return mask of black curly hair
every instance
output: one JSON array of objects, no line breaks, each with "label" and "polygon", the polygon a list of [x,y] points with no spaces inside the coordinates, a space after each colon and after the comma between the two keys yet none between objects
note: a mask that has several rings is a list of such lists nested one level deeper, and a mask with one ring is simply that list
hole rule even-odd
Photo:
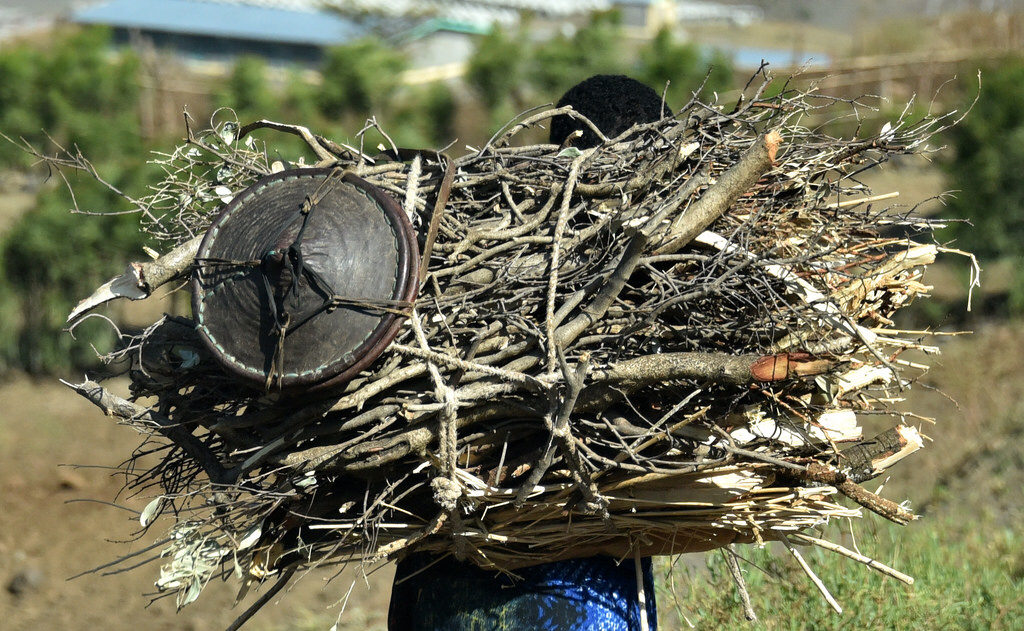
[{"label": "black curly hair", "polygon": [[[662,98],[650,87],[632,78],[622,75],[595,75],[571,87],[557,103],[558,107],[569,105],[588,118],[609,138],[617,136],[636,124],[656,121],[671,113],[671,109],[662,103]],[[588,148],[598,145],[600,141],[596,134],[583,122],[566,115],[558,115],[551,120],[550,143],[561,145],[572,132],[580,129],[584,134],[572,144],[579,148]]]}]

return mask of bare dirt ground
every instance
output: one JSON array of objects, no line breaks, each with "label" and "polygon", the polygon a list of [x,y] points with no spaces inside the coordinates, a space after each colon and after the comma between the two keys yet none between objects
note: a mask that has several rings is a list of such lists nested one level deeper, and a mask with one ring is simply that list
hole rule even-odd
[{"label": "bare dirt ground", "polygon": [[[7,631],[100,628],[110,631],[146,630],[223,630],[254,598],[250,595],[241,606],[231,609],[237,586],[230,584],[210,584],[199,600],[176,614],[172,599],[164,599],[146,607],[158,566],[153,564],[116,576],[87,575],[70,581],[69,576],[108,562],[124,552],[150,544],[152,537],[130,545],[111,541],[128,539],[138,523],[136,515],[104,504],[80,500],[114,501],[122,482],[105,467],[115,465],[135,448],[138,438],[133,430],[115,424],[91,405],[52,379],[37,382],[20,376],[0,385],[0,588],[0,627]],[[257,631],[310,628],[326,629],[324,614],[351,586],[351,571],[324,586],[328,571],[305,576],[278,604],[273,602],[247,627]],[[356,584],[341,628],[368,631],[384,627],[392,571],[388,569],[371,576],[369,586]],[[120,498],[118,503],[141,511],[147,500]],[[95,466],[91,468],[62,466],[63,462]],[[322,624],[309,627],[314,619]]]}]

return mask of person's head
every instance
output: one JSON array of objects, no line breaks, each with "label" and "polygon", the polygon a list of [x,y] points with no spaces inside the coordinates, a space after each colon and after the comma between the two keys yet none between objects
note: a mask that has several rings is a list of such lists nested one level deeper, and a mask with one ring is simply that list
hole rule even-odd
[{"label": "person's head", "polygon": [[[656,121],[671,113],[670,107],[663,104],[662,97],[647,85],[623,75],[595,75],[577,84],[568,90],[557,103],[558,108],[569,105],[576,111],[590,119],[605,136],[611,138],[617,136],[636,124]],[[588,148],[600,144],[599,138],[584,122],[567,115],[558,115],[551,120],[550,139],[551,144],[562,145],[572,132],[582,130],[582,136],[571,144],[579,148]]]}]

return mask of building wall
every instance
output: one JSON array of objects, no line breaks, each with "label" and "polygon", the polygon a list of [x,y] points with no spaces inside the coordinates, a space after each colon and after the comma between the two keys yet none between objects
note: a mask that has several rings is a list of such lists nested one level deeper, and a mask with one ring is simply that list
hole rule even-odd
[{"label": "building wall", "polygon": [[252,55],[264,58],[268,63],[311,66],[319,63],[323,57],[323,50],[316,46],[290,44],[173,33],[154,31],[117,28],[114,32],[115,43],[130,45],[141,43],[162,52],[171,52],[187,60],[202,61],[230,62],[242,55]]},{"label": "building wall", "polygon": [[464,63],[471,57],[479,36],[469,34],[446,31],[439,31],[410,42],[402,46],[402,50],[407,54],[412,68],[418,68],[447,65],[454,63]]}]

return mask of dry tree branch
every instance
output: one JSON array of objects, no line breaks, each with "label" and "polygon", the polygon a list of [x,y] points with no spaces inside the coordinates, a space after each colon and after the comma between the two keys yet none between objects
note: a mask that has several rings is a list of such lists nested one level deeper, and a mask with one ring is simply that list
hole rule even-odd
[{"label": "dry tree branch", "polygon": [[751,621],[757,621],[757,616],[752,606],[749,593],[734,551],[732,544],[721,549],[724,558],[740,597],[746,620]]},{"label": "dry tree branch", "polygon": [[109,416],[113,416],[128,422],[142,423],[151,427],[171,440],[174,444],[182,449],[202,467],[213,484],[229,484],[235,481],[234,473],[224,468],[210,449],[197,437],[191,432],[152,410],[138,405],[113,394],[94,381],[86,380],[79,384],[75,384],[62,380],[60,381],[87,399]]},{"label": "dry tree branch", "polygon": [[832,607],[838,614],[842,614],[843,611],[841,606],[835,599],[821,580],[813,571],[796,548],[792,545],[784,534],[780,534],[779,539],[796,560],[802,569],[821,594],[830,607]]},{"label": "dry tree branch", "polygon": [[320,142],[320,138],[316,136],[305,126],[279,123],[266,119],[262,119],[242,126],[238,131],[238,138],[242,138],[259,129],[271,129],[299,136],[315,154],[322,163],[327,164],[335,162],[340,156],[334,153]]},{"label": "dry tree branch", "polygon": [[698,202],[694,203],[687,212],[675,219],[664,238],[664,243],[654,251],[656,256],[675,253],[688,244],[722,214],[764,174],[770,169],[775,162],[778,149],[782,141],[782,135],[777,131],[771,131],[763,136],[758,137],[737,163],[720,176],[717,182],[706,190]]},{"label": "dry tree branch", "polygon": [[190,270],[203,236],[197,236],[173,249],[155,260],[129,263],[124,273],[103,284],[88,297],[80,301],[67,317],[67,322],[71,323],[99,305],[118,298],[127,298],[131,300],[142,300],[151,296],[156,289],[184,275]]},{"label": "dry tree branch", "polygon": [[[564,111],[527,111],[476,151],[454,159],[433,151],[391,148],[374,157],[298,126],[263,120],[247,126],[215,119],[210,130],[188,131],[188,142],[156,159],[165,176],[142,201],[152,216],[143,229],[179,248],[154,262],[134,264],[97,294],[141,297],[190,269],[191,245],[228,200],[279,165],[268,163],[275,136],[252,137],[257,128],[301,137],[316,155],[405,200],[423,248],[416,316],[382,357],[338,391],[320,398],[260,396],[237,384],[211,357],[187,320],[146,330],[112,355],[129,365],[133,396],[153,406],[93,396],[145,432],[169,437],[158,465],[132,478],[135,489],[156,488],[194,515],[195,541],[210,541],[210,553],[254,564],[254,552],[238,544],[258,524],[261,550],[286,549],[256,565],[273,572],[361,560],[379,562],[405,551],[454,552],[485,566],[508,569],[546,559],[601,552],[621,556],[718,548],[733,543],[770,540],[783,531],[796,534],[831,519],[861,516],[861,509],[839,504],[839,493],[900,523],[912,518],[909,511],[858,486],[921,446],[911,429],[899,427],[863,441],[857,414],[892,414],[893,400],[924,364],[904,361],[899,354],[922,345],[915,335],[892,328],[893,314],[929,289],[920,278],[936,249],[883,236],[880,226],[924,227],[910,214],[893,214],[856,174],[901,152],[918,152],[942,121],[910,125],[898,121],[884,136],[836,139],[807,123],[842,108],[858,117],[864,103],[794,90],[765,99],[766,78],[730,111],[692,99],[674,118],[641,125],[580,154],[546,145],[511,146],[516,133]],[[215,483],[244,472],[245,485],[203,485],[204,469]],[[358,138],[375,129],[388,134],[371,118]]]}]

